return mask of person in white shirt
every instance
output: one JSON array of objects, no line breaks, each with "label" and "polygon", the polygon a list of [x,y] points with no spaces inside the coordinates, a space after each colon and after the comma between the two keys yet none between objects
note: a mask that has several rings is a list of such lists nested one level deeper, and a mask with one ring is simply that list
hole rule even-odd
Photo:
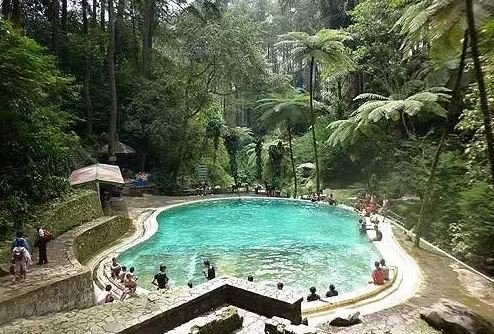
[{"label": "person in white shirt", "polygon": [[96,304],[98,305],[102,305],[106,303],[110,303],[114,301],[115,299],[112,292],[111,293],[112,287],[110,284],[107,284],[105,288],[98,296]]}]

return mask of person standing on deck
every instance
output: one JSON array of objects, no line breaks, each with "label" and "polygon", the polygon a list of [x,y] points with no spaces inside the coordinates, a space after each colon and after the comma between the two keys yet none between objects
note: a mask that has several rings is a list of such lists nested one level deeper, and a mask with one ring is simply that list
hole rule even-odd
[{"label": "person standing on deck", "polygon": [[48,262],[47,257],[47,244],[49,237],[48,239],[47,231],[43,228],[40,227],[36,228],[36,246],[38,247],[39,253],[39,260],[38,264],[40,265],[49,263]]}]

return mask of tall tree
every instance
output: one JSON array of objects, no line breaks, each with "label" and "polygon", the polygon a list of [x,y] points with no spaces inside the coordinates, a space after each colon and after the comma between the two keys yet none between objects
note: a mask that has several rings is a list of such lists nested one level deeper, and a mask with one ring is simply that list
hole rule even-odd
[{"label": "tall tree", "polygon": [[11,16],[11,20],[13,23],[14,27],[19,28],[21,27],[21,0],[12,0]]},{"label": "tall tree", "polygon": [[51,48],[54,53],[58,53],[59,43],[60,20],[60,5],[59,0],[50,0],[49,5],[49,15],[51,27]]},{"label": "tall tree", "polygon": [[67,0],[61,0],[62,5],[61,8],[61,31],[64,33],[66,33],[67,29]]},{"label": "tall tree", "polygon": [[110,162],[115,162],[116,160],[115,154],[116,138],[117,119],[118,115],[117,104],[117,96],[116,87],[114,59],[115,55],[115,26],[114,17],[113,0],[108,0],[108,30],[109,34],[108,45],[108,66],[110,85],[111,102],[110,123],[109,127],[108,150],[108,154]]},{"label": "tall tree", "polygon": [[431,45],[430,53],[434,61],[446,62],[452,58],[458,58],[461,50],[461,39],[465,30],[469,32],[471,56],[474,66],[474,71],[479,93],[480,108],[483,118],[484,131],[491,174],[491,184],[494,184],[494,136],[492,130],[492,115],[489,109],[488,97],[480,56],[477,26],[478,21],[484,21],[491,16],[494,9],[493,1],[473,0],[465,0],[465,2],[454,0],[423,0],[411,5],[397,22],[397,26],[401,26],[401,32],[408,35],[408,48],[412,49],[421,44],[425,41]]},{"label": "tall tree", "polygon": [[267,126],[270,128],[281,126],[286,128],[288,136],[289,149],[290,159],[294,181],[294,198],[297,198],[298,189],[297,174],[294,157],[293,148],[293,127],[297,124],[306,123],[307,119],[306,115],[309,108],[307,101],[307,96],[299,94],[300,95],[288,96],[283,96],[276,98],[259,100],[257,108],[267,111],[260,117],[261,121],[266,121]]},{"label": "tall tree", "polygon": [[480,110],[483,116],[484,131],[487,145],[488,157],[490,163],[491,175],[491,181],[494,187],[494,138],[492,130],[492,116],[489,110],[488,98],[480,57],[477,31],[472,0],[465,0],[467,15],[468,29],[470,36],[470,46],[472,58],[474,65],[475,75],[479,92]]},{"label": "tall tree", "polygon": [[314,156],[316,171],[316,190],[319,194],[321,190],[320,179],[320,168],[318,154],[316,130],[316,117],[314,109],[314,69],[317,62],[325,66],[342,67],[347,67],[351,62],[343,42],[349,39],[349,34],[337,30],[323,29],[314,35],[310,35],[304,32],[292,32],[279,36],[280,41],[276,45],[293,45],[292,56],[296,59],[308,61],[309,69],[309,95],[310,117]]},{"label": "tall tree", "polygon": [[105,28],[105,14],[106,10],[105,9],[105,0],[100,0],[100,29],[104,30]]},{"label": "tall tree", "polygon": [[152,51],[153,39],[154,11],[155,13],[155,0],[145,0],[143,7],[143,14],[142,51],[142,72],[143,76],[147,78],[151,75],[151,71]]},{"label": "tall tree", "polygon": [[88,0],[82,0],[82,22],[83,20],[82,29],[83,34],[86,40],[85,59],[85,67],[84,90],[84,97],[86,109],[86,134],[89,138],[92,134],[93,130],[93,111],[91,95],[90,91],[91,73],[90,50],[87,49],[88,46],[91,47],[91,43],[89,40],[88,14]]},{"label": "tall tree", "polygon": [[91,19],[91,25],[93,29],[96,27],[97,23],[97,0],[92,0],[92,4]]}]

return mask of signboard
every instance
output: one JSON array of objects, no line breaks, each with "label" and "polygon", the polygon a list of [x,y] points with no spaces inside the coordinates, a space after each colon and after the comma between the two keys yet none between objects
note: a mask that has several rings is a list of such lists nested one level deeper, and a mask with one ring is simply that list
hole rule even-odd
[{"label": "signboard", "polygon": [[198,176],[198,181],[201,182],[207,182],[208,180],[208,170],[206,166],[200,166],[197,168]]}]

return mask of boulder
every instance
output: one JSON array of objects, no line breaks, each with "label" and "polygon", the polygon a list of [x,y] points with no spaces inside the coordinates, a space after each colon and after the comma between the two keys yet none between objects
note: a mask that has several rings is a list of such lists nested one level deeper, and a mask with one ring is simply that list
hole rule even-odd
[{"label": "boulder", "polygon": [[231,334],[236,330],[241,328],[243,323],[243,318],[239,316],[239,315],[236,309],[232,307],[228,307],[223,309],[210,321],[205,321],[192,327],[190,330],[190,334]]},{"label": "boulder", "polygon": [[494,334],[494,326],[488,321],[465,306],[457,302],[445,299],[440,299],[438,303],[433,304],[431,307],[422,309],[420,313],[421,318],[425,320],[430,326],[447,334]]},{"label": "boulder", "polygon": [[329,325],[339,327],[348,327],[359,323],[361,322],[360,318],[359,320],[360,312],[356,311],[358,312],[347,314],[349,315],[343,316],[339,316],[335,318],[328,323]]}]

